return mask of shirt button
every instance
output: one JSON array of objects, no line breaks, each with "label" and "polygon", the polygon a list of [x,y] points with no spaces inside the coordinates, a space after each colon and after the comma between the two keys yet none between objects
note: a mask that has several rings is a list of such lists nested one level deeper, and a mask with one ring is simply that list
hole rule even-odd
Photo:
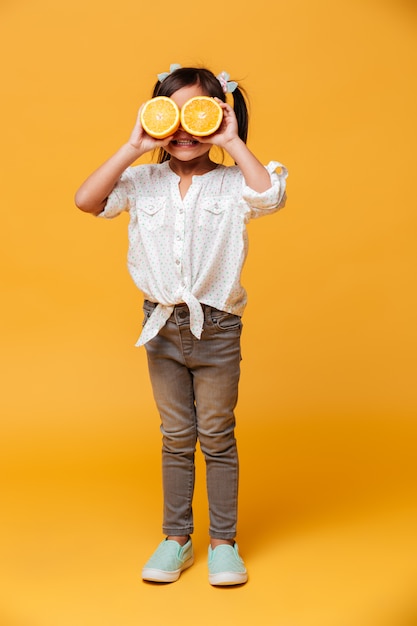
[{"label": "shirt button", "polygon": [[176,265],[179,265],[180,264],[180,260],[178,259],[176,259]]}]

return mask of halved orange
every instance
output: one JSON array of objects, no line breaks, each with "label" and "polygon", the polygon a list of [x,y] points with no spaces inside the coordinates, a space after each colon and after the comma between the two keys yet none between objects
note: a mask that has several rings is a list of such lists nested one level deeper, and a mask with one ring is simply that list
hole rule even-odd
[{"label": "halved orange", "polygon": [[207,136],[213,134],[219,127],[223,118],[223,111],[217,101],[210,97],[206,96],[196,96],[187,101],[182,107],[180,116],[182,128],[188,133],[194,136]]},{"label": "halved orange", "polygon": [[164,96],[156,96],[145,103],[142,109],[140,117],[142,125],[146,133],[155,138],[162,139],[174,134],[178,128],[180,123],[180,114],[178,106],[171,98]]}]

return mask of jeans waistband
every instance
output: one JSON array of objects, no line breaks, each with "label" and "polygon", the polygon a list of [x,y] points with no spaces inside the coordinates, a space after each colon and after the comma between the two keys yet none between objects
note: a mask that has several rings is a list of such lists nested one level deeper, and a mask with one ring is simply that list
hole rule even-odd
[{"label": "jeans waistband", "polygon": [[[179,324],[189,323],[190,313],[187,303],[179,303],[174,305],[174,309],[169,319],[169,320]],[[212,321],[212,312],[218,310],[210,305],[200,303],[204,313],[205,320]],[[145,308],[151,313],[159,304],[145,299],[144,304]]]}]

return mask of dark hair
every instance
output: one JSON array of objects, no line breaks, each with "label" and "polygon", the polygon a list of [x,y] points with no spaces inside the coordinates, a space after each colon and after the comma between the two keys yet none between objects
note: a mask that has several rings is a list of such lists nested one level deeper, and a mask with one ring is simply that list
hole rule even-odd
[{"label": "dark hair", "polygon": [[[180,88],[196,85],[200,86],[203,92],[212,97],[216,97],[225,102],[226,97],[220,82],[210,70],[203,68],[184,67],[177,69],[171,73],[161,82],[158,80],[153,89],[152,97],[161,96],[165,96],[169,97]],[[242,88],[237,87],[232,93],[233,97],[233,107],[236,115],[238,126],[238,135],[246,144],[248,131],[248,110],[246,100],[246,94]],[[170,156],[162,147],[158,155],[158,162],[160,163],[169,160]]]}]

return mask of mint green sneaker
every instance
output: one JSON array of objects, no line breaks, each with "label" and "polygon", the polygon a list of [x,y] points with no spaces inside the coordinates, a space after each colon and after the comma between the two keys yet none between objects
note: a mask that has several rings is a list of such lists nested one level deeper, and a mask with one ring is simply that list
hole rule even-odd
[{"label": "mint green sneaker", "polygon": [[208,556],[209,578],[210,584],[215,586],[236,585],[246,583],[248,579],[248,575],[243,561],[239,554],[237,542],[232,546],[226,544],[222,544],[213,549],[209,545]]},{"label": "mint green sneaker", "polygon": [[183,547],[176,541],[167,539],[161,542],[156,550],[144,566],[142,572],[142,580],[158,582],[175,582],[180,576],[181,572],[191,566],[194,560],[191,537]]}]

